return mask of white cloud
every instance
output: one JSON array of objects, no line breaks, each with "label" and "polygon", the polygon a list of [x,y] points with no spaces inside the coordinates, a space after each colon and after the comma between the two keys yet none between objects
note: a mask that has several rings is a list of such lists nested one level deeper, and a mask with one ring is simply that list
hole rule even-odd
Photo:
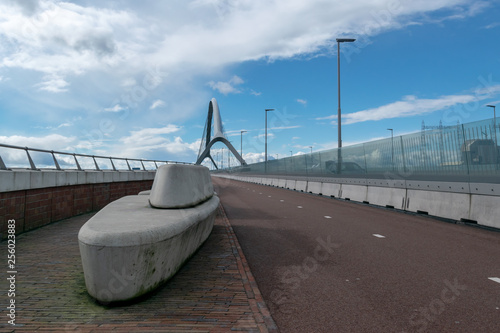
[{"label": "white cloud", "polygon": [[172,124],[162,128],[148,128],[137,131],[132,131],[129,136],[124,137],[119,140],[121,142],[120,146],[126,148],[120,148],[120,156],[140,158],[146,158],[149,156],[166,156],[161,159],[169,160],[168,156],[185,156],[191,161],[196,157],[201,143],[201,138],[192,143],[186,142],[179,136],[172,138],[166,135],[175,133],[181,130],[181,128]]},{"label": "white cloud", "polygon": [[126,109],[126,108],[121,106],[118,104],[114,105],[114,106],[109,108],[105,108],[104,111],[109,112],[119,112]]},{"label": "white cloud", "polygon": [[289,126],[273,127],[267,129],[269,130],[281,130],[292,129],[299,128],[302,126],[298,125],[293,125],[295,126]]},{"label": "white cloud", "polygon": [[[260,162],[264,162],[265,160],[265,154],[264,152],[262,153],[245,153],[243,154],[243,158],[247,164],[257,163]],[[275,159],[271,156],[269,156],[269,159]]]},{"label": "white cloud", "polygon": [[44,81],[40,83],[35,85],[35,86],[39,87],[40,90],[42,90],[54,93],[66,92],[69,85],[70,84],[61,77],[62,76],[56,75],[48,75],[44,77]]},{"label": "white cloud", "polygon": [[121,138],[120,141],[127,146],[131,145],[136,146],[146,146],[157,145],[163,143],[164,139],[161,135],[167,134],[171,134],[179,131],[181,128],[175,125],[169,124],[168,126],[160,128],[147,128],[136,131],[131,131],[130,135],[126,137]]},{"label": "white cloud", "polygon": [[135,86],[137,83],[135,79],[133,78],[127,78],[122,81],[121,86],[124,87],[129,88]]},{"label": "white cloud", "polygon": [[226,82],[218,81],[219,82],[212,81],[208,82],[208,84],[212,89],[217,91],[225,95],[229,94],[230,93],[242,93],[240,92],[242,91],[235,87],[244,83],[244,82],[241,78],[235,75],[230,80]]},{"label": "white cloud", "polygon": [[150,107],[151,110],[155,109],[162,106],[166,105],[164,101],[160,100],[155,100]]},{"label": "white cloud", "polygon": [[448,96],[443,96],[437,99],[420,99],[414,96],[405,96],[402,100],[379,107],[343,115],[343,121],[346,124],[350,124],[367,121],[376,121],[384,119],[407,117],[431,113],[440,110],[454,106],[458,104],[463,104],[471,102],[475,100],[474,95],[452,95]]},{"label": "white cloud", "polygon": [[499,26],[500,26],[500,22],[496,22],[492,23],[488,25],[484,26],[484,29],[490,29],[495,28]]},{"label": "white cloud", "polygon": [[[426,114],[450,108],[459,105],[480,101],[491,97],[500,93],[500,85],[492,85],[486,87],[477,89],[474,94],[450,95],[442,96],[435,99],[421,99],[412,95],[405,96],[402,100],[391,103],[375,108],[360,111],[352,113],[342,114],[343,124],[352,124],[367,121],[377,121],[385,119],[408,117]],[[335,119],[331,124],[336,124],[337,115],[329,115],[331,116],[316,118],[316,120]]]},{"label": "white cloud", "polygon": [[307,105],[307,101],[303,99],[297,99],[296,101],[301,104],[303,105]]},{"label": "white cloud", "polygon": [[259,96],[263,93],[260,92],[257,92],[253,90],[250,90],[250,94],[255,96]]},{"label": "white cloud", "polygon": [[[123,76],[122,84],[126,86],[134,85],[131,78],[151,63],[166,71],[179,74],[171,77],[171,83],[183,76],[187,80],[195,74],[210,73],[230,64],[266,58],[272,60],[306,55],[334,47],[333,39],[340,35],[369,36],[427,19],[424,14],[440,10],[447,10],[442,16],[471,16],[484,9],[485,3],[470,2],[463,0],[393,2],[362,0],[352,0],[349,4],[329,3],[322,0],[282,0],[270,2],[265,0],[231,2],[200,0],[192,2],[161,2],[140,6],[131,1],[124,1],[118,10],[105,2],[87,5],[51,0],[28,1],[20,5],[13,1],[0,3],[0,35],[6,43],[0,62],[0,67],[19,68],[57,75],[67,82],[70,75],[80,75],[96,70]],[[210,86],[224,94],[240,92],[237,86],[244,82],[236,76],[228,82],[210,82]],[[64,90],[66,86],[50,86],[46,90]],[[363,47],[360,39],[356,47]]]},{"label": "white cloud", "polygon": [[[0,142],[9,145],[24,147],[35,148],[65,152],[74,152],[74,146],[77,145],[78,141],[76,137],[69,137],[56,134],[52,134],[50,135],[37,137],[35,136],[29,136],[31,137],[17,135],[11,136],[0,136]],[[29,162],[25,151],[16,149],[6,149],[2,148],[2,158],[7,167],[29,167]],[[49,153],[35,153],[31,152],[32,157],[37,167],[54,167],[52,157]]]},{"label": "white cloud", "polygon": [[37,148],[51,150],[59,150],[57,151],[66,150],[70,146],[74,144],[76,140],[76,137],[68,137],[57,134],[50,134],[50,135],[39,137],[29,137],[16,135],[12,136],[0,136],[0,142],[5,144],[24,147]]}]

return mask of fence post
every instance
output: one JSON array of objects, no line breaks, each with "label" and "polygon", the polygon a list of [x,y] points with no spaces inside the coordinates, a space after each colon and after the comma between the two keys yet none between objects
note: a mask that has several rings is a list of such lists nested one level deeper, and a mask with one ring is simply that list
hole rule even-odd
[{"label": "fence post", "polygon": [[6,166],[1,157],[0,155],[0,170],[8,170]]},{"label": "fence post", "polygon": [[74,152],[73,156],[78,170],[81,171],[82,171],[82,169],[76,157],[76,155]]},{"label": "fence post", "polygon": [[51,152],[53,159],[55,165],[57,170],[61,170],[60,166],[54,154],[54,153],[53,149]]},{"label": "fence post", "polygon": [[30,148],[26,147],[25,146],[25,150],[27,154],[27,155],[30,165],[31,169],[33,170],[37,170],[36,167],[36,166],[33,161],[30,155],[28,149]]},{"label": "fence post", "polygon": [[117,170],[115,166],[111,157],[109,158],[113,169],[113,171],[117,171]]},{"label": "fence post", "polygon": [[93,160],[95,165],[96,171],[100,171],[100,169],[96,161],[95,156],[92,156]]}]

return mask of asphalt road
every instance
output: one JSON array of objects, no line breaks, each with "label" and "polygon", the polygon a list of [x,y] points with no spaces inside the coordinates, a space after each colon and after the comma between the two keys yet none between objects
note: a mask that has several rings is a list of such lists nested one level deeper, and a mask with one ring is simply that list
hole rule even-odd
[{"label": "asphalt road", "polygon": [[213,177],[214,184],[230,222],[234,229],[253,274],[275,321],[282,332],[500,332],[500,233],[380,208],[282,189]]}]

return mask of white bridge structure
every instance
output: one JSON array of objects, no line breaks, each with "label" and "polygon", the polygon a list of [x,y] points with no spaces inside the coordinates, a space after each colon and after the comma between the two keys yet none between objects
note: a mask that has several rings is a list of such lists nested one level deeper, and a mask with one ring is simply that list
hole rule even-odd
[{"label": "white bridge structure", "polygon": [[197,159],[196,164],[201,164],[205,158],[209,158],[217,170],[218,168],[210,153],[210,150],[213,145],[218,142],[223,142],[242,165],[246,165],[246,163],[241,156],[225,136],[219,109],[218,104],[215,98],[212,98],[209,103],[208,114]]}]

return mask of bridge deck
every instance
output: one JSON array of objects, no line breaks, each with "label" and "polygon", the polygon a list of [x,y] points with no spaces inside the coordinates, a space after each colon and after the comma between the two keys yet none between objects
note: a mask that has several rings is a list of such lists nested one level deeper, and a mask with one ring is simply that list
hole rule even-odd
[{"label": "bridge deck", "polygon": [[214,182],[224,208],[239,240],[253,274],[275,321],[281,332],[440,332],[444,331],[463,332],[498,332],[500,328],[500,284],[489,278],[500,277],[500,233],[462,225],[441,222],[433,219],[384,209],[266,186],[215,177]]}]

